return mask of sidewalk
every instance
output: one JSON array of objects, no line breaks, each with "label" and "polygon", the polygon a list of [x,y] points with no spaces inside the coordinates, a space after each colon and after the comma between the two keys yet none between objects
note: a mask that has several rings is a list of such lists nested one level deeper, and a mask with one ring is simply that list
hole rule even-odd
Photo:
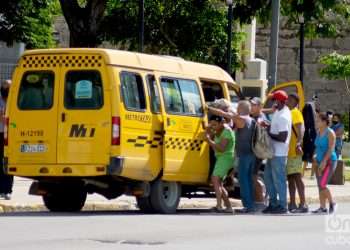
[{"label": "sidewalk", "polygon": [[[13,212],[36,211],[47,211],[40,196],[29,195],[28,192],[32,180],[16,177],[15,176],[14,188],[11,200],[7,201],[7,200],[0,199],[0,212]],[[109,200],[97,194],[89,195],[83,210],[93,211],[102,210],[136,210],[136,201],[134,197],[122,196],[117,199]],[[195,198],[191,199],[183,198],[180,203],[180,208],[209,208],[215,206],[215,199],[204,199]],[[344,185],[340,186],[330,186],[330,188],[334,197],[337,202],[350,202],[350,182],[348,182]],[[308,176],[304,180],[306,188],[306,192],[308,203],[318,203],[318,191],[316,183],[316,180],[310,180]],[[232,200],[234,206],[241,206],[240,200]]]}]

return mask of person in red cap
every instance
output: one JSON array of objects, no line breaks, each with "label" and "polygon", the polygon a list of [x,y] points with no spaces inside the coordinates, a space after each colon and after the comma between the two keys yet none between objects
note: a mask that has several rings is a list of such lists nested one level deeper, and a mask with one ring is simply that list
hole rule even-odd
[{"label": "person in red cap", "polygon": [[269,130],[269,134],[272,140],[272,145],[274,154],[273,158],[268,160],[264,172],[264,179],[268,195],[269,195],[269,206],[263,210],[263,213],[282,214],[287,213],[287,195],[286,172],[286,167],[289,148],[289,144],[291,136],[291,130],[292,120],[290,111],[286,104],[288,97],[287,92],[280,90],[273,92],[271,97],[274,101],[277,109],[273,116]]}]

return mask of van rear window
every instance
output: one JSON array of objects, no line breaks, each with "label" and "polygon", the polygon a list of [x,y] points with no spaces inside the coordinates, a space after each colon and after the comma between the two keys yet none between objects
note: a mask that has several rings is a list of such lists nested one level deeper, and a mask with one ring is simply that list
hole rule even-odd
[{"label": "van rear window", "polygon": [[97,71],[86,70],[84,71],[70,71],[66,74],[65,91],[64,97],[65,103],[65,108],[70,109],[100,109],[103,105],[103,87],[100,73]]},{"label": "van rear window", "polygon": [[125,107],[129,110],[136,111],[144,111],[146,108],[146,101],[144,88],[143,83],[141,76],[136,73],[128,72],[122,72],[120,78],[121,76],[121,85],[122,95]]},{"label": "van rear window", "polygon": [[54,77],[54,73],[45,71],[29,71],[24,74],[21,81],[17,103],[20,110],[47,110],[51,108],[53,104]]}]

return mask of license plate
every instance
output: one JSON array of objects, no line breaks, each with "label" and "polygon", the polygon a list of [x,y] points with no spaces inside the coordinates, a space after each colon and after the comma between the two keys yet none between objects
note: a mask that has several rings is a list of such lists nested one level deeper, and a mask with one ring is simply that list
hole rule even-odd
[{"label": "license plate", "polygon": [[46,146],[43,144],[22,144],[20,149],[21,153],[41,153],[46,152]]}]

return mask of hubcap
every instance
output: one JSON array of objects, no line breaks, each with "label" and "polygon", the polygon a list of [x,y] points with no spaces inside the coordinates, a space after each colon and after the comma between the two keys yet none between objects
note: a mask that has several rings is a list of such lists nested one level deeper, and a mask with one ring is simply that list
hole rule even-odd
[{"label": "hubcap", "polygon": [[172,206],[177,202],[178,196],[178,192],[179,192],[177,183],[171,182],[163,182],[163,199],[166,205],[168,206]]}]

